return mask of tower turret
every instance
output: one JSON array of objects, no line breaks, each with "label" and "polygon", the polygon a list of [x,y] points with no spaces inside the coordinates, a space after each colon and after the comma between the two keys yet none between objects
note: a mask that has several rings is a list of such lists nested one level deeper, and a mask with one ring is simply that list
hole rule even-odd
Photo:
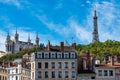
[{"label": "tower turret", "polygon": [[8,32],[5,43],[6,53],[9,53],[11,49],[11,42],[9,33]]},{"label": "tower turret", "polygon": [[5,41],[6,44],[10,42],[10,36],[8,32],[6,39],[6,43]]},{"label": "tower turret", "polygon": [[37,48],[39,45],[39,40],[38,33],[37,32],[35,43]]},{"label": "tower turret", "polygon": [[92,42],[94,43],[95,42],[99,42],[99,41],[98,28],[97,22],[97,18],[96,9],[94,11],[93,22],[94,26],[93,24],[94,28],[92,35],[93,33],[93,38]]},{"label": "tower turret", "polygon": [[19,33],[18,35],[17,30],[16,28],[16,32],[14,38],[16,43],[19,39]]}]

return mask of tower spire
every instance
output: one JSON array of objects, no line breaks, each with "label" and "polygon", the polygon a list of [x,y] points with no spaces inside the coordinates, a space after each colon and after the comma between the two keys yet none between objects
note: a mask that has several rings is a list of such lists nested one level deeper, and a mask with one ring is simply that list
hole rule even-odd
[{"label": "tower spire", "polygon": [[99,42],[98,30],[97,19],[97,18],[96,5],[95,6],[93,19],[93,25],[94,27],[93,31],[92,35],[93,33],[93,38],[92,42],[94,43],[95,42]]},{"label": "tower spire", "polygon": [[28,42],[30,43],[31,42],[30,37],[30,32],[28,35]]},{"label": "tower spire", "polygon": [[17,33],[17,26],[16,28],[16,35]]},{"label": "tower spire", "polygon": [[15,38],[15,42],[17,42],[19,37],[19,34],[17,32],[17,26],[16,28],[16,32],[14,38]]},{"label": "tower spire", "polygon": [[40,46],[39,45],[39,40],[38,33],[37,31],[36,37],[35,44],[36,42],[36,47]]}]

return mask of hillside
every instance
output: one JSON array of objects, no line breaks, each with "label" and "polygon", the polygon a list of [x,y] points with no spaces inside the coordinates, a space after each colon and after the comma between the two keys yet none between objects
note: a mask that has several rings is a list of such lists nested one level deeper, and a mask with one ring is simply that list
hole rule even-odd
[{"label": "hillside", "polygon": [[119,58],[120,54],[120,42],[118,41],[106,40],[108,41],[96,43],[92,43],[87,45],[84,45],[78,44],[76,50],[77,48],[78,53],[80,54],[85,51],[88,51],[89,49],[89,51],[92,55],[97,57],[98,59],[103,60],[103,58],[108,56],[111,55],[117,55]]}]

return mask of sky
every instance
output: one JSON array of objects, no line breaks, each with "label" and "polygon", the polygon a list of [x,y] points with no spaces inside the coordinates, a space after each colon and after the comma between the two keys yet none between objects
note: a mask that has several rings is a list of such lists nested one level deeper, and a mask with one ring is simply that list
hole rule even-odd
[{"label": "sky", "polygon": [[27,41],[29,33],[30,35],[31,40],[34,44],[35,41],[36,33],[38,33],[40,39],[40,43],[42,43],[47,44],[48,40],[54,45],[58,45],[62,41],[67,41],[70,45],[72,42],[76,42],[78,44],[88,44],[92,42],[93,22],[93,16],[95,7],[96,5],[96,9],[98,18],[98,26],[99,38],[101,42],[103,42],[107,40],[115,40],[120,41],[120,4],[119,0],[0,0],[0,51],[5,51],[5,41],[7,33],[9,33],[11,37],[11,39],[15,39],[14,38],[16,27],[19,34],[19,40],[22,41]]}]

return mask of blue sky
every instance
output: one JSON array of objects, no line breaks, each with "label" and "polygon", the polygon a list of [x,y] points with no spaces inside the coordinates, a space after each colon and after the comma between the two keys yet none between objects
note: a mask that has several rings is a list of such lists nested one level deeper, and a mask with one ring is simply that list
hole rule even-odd
[{"label": "blue sky", "polygon": [[92,41],[93,21],[93,17],[94,7],[96,4],[96,8],[98,17],[98,19],[99,37],[101,42],[102,42],[109,39],[113,40],[117,40],[120,41],[120,4],[119,0],[0,0],[0,46],[0,50],[5,50],[4,45],[5,39],[8,32],[10,33],[11,37],[12,40],[14,35],[16,27],[18,29],[19,37],[20,35],[20,40],[27,41],[28,35],[29,33],[33,44],[34,42],[37,31],[40,39],[40,43],[45,43],[45,45],[49,39],[53,45],[57,45],[62,41],[66,41],[66,39],[70,45],[74,40],[77,44],[88,44]]}]

